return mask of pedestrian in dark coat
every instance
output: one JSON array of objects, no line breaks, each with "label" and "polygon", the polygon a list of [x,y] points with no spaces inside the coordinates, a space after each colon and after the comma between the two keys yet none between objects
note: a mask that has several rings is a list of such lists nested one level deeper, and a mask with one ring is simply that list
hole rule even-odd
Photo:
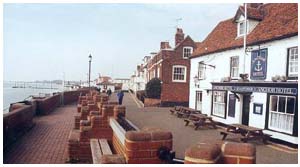
[{"label": "pedestrian in dark coat", "polygon": [[119,91],[121,92],[117,93],[119,105],[122,105],[123,98],[124,94],[123,91]]},{"label": "pedestrian in dark coat", "polygon": [[107,91],[107,95],[110,96],[112,93],[111,89],[109,88]]}]

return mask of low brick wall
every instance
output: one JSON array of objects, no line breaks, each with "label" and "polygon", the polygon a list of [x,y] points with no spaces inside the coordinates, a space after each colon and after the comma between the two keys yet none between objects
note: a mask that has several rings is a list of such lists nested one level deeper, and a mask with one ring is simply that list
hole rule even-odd
[{"label": "low brick wall", "polygon": [[[68,143],[69,162],[75,161],[92,163],[92,158],[90,144],[90,138],[96,138],[107,139],[110,143],[112,142],[113,134],[112,128],[109,125],[109,118],[112,117],[118,113],[126,113],[122,107],[118,106],[114,109],[115,105],[108,104],[104,104],[101,109],[101,111],[97,111],[93,110],[95,106],[94,104],[91,104],[90,107],[86,106],[81,108],[81,111],[78,116],[75,116],[75,127],[70,133]],[[79,125],[79,129],[76,129],[78,125],[76,122],[80,122]]]},{"label": "low brick wall", "polygon": [[[3,141],[4,149],[5,151],[8,147],[10,145],[15,141],[28,130],[32,127],[33,127],[34,124],[32,120],[36,112],[32,109],[34,109],[32,105],[18,104],[17,104],[15,108],[8,113],[3,114]],[[13,105],[12,108],[14,108]]]},{"label": "low brick wall", "polygon": [[227,142],[221,143],[223,144],[217,143],[212,143],[214,142],[210,143],[198,143],[187,148],[185,155],[184,163],[187,164],[255,164],[256,162],[256,149],[254,145],[252,144],[247,143]]},{"label": "low brick wall", "polygon": [[[172,151],[172,134],[169,132],[162,131],[156,128],[143,129],[142,131],[130,131],[126,132],[123,127],[120,126],[116,119],[121,115],[125,117],[126,113],[126,108],[117,104],[116,102],[107,102],[107,99],[103,96],[91,96],[81,97],[77,100],[81,106],[79,106],[78,111],[80,111],[76,117],[75,115],[75,128],[70,132],[68,144],[69,161],[91,162],[92,158],[90,144],[89,142],[91,138],[98,138],[107,139],[111,146],[112,152],[119,154],[118,156],[111,156],[108,161],[103,161],[103,163],[107,163],[111,161],[111,159],[118,159],[125,157],[127,163],[134,163],[138,164],[143,163],[145,164],[166,163],[159,159],[157,153],[160,148],[164,147]],[[98,110],[95,110],[95,101],[100,101],[97,104]],[[130,121],[128,123],[130,124],[138,130]],[[94,104],[88,104],[92,100]],[[87,106],[83,106],[83,103],[87,103]],[[124,161],[115,161],[119,163]]]},{"label": "low brick wall", "polygon": [[161,102],[161,100],[159,99],[148,98],[144,98],[144,107],[156,107],[160,106]]},{"label": "low brick wall", "polygon": [[159,159],[158,154],[158,150],[163,147],[172,150],[172,133],[156,129],[146,129],[148,130],[134,131],[130,131],[126,132],[125,137],[126,137],[125,142],[125,156],[127,163],[132,164],[157,164],[166,163],[166,162]]},{"label": "low brick wall", "polygon": [[60,106],[61,101],[60,97],[61,98],[60,94],[55,94],[55,95],[41,99],[36,99],[37,105],[37,110],[36,114],[39,115],[46,115],[53,111],[53,110],[59,106]]},{"label": "low brick wall", "polygon": [[87,89],[78,89],[80,90],[70,91],[66,91],[63,93],[64,99],[63,98],[64,104],[68,104],[73,103],[77,101],[80,95],[82,95],[82,96],[87,94],[88,92],[89,94],[89,90]]},{"label": "low brick wall", "polygon": [[[12,104],[9,110],[9,113],[3,114],[3,140],[4,150],[8,149],[11,144],[19,138],[34,125],[33,118],[36,115],[43,115],[47,114],[51,112],[61,105],[61,93],[55,93],[52,97],[40,98],[33,99],[29,101],[24,101]],[[80,94],[85,95],[90,91],[87,89],[78,89],[80,90],[70,91],[64,92],[65,104],[73,103],[77,101]]]}]

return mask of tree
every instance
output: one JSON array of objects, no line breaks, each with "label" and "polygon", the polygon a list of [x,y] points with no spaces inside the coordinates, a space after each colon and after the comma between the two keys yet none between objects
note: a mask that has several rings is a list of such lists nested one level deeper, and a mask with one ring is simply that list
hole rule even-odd
[{"label": "tree", "polygon": [[150,80],[146,85],[146,97],[151,98],[159,99],[161,94],[161,80],[157,78],[154,78]]}]

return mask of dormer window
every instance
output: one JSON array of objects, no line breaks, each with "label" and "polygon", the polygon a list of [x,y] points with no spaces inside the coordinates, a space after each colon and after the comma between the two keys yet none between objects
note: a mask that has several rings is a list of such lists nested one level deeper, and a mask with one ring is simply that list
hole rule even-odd
[{"label": "dormer window", "polygon": [[[237,23],[237,35],[238,37],[243,36],[244,36],[246,31],[245,28],[245,21],[241,21]],[[248,31],[249,29],[249,22],[247,19],[247,29]],[[246,32],[248,33],[250,31]]]},{"label": "dormer window", "polygon": [[192,55],[193,49],[192,47],[184,47],[183,50],[183,58],[188,58]]}]

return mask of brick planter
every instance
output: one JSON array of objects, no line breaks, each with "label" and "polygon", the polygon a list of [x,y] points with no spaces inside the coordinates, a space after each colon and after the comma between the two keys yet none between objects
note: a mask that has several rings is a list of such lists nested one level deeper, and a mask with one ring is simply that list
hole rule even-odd
[{"label": "brick planter", "polygon": [[225,142],[223,144],[217,143],[211,142],[213,143],[200,143],[193,145],[186,150],[185,154],[184,163],[189,164],[244,164],[255,164],[256,162],[256,150],[254,145],[252,144],[247,143]]},{"label": "brick planter", "polygon": [[173,133],[160,130],[156,130],[148,129],[147,130],[137,131],[130,131],[126,132],[125,137],[125,156],[127,163],[134,164],[155,164],[166,163],[158,158],[158,150],[163,147],[168,148],[166,149],[172,150],[172,134]]}]

